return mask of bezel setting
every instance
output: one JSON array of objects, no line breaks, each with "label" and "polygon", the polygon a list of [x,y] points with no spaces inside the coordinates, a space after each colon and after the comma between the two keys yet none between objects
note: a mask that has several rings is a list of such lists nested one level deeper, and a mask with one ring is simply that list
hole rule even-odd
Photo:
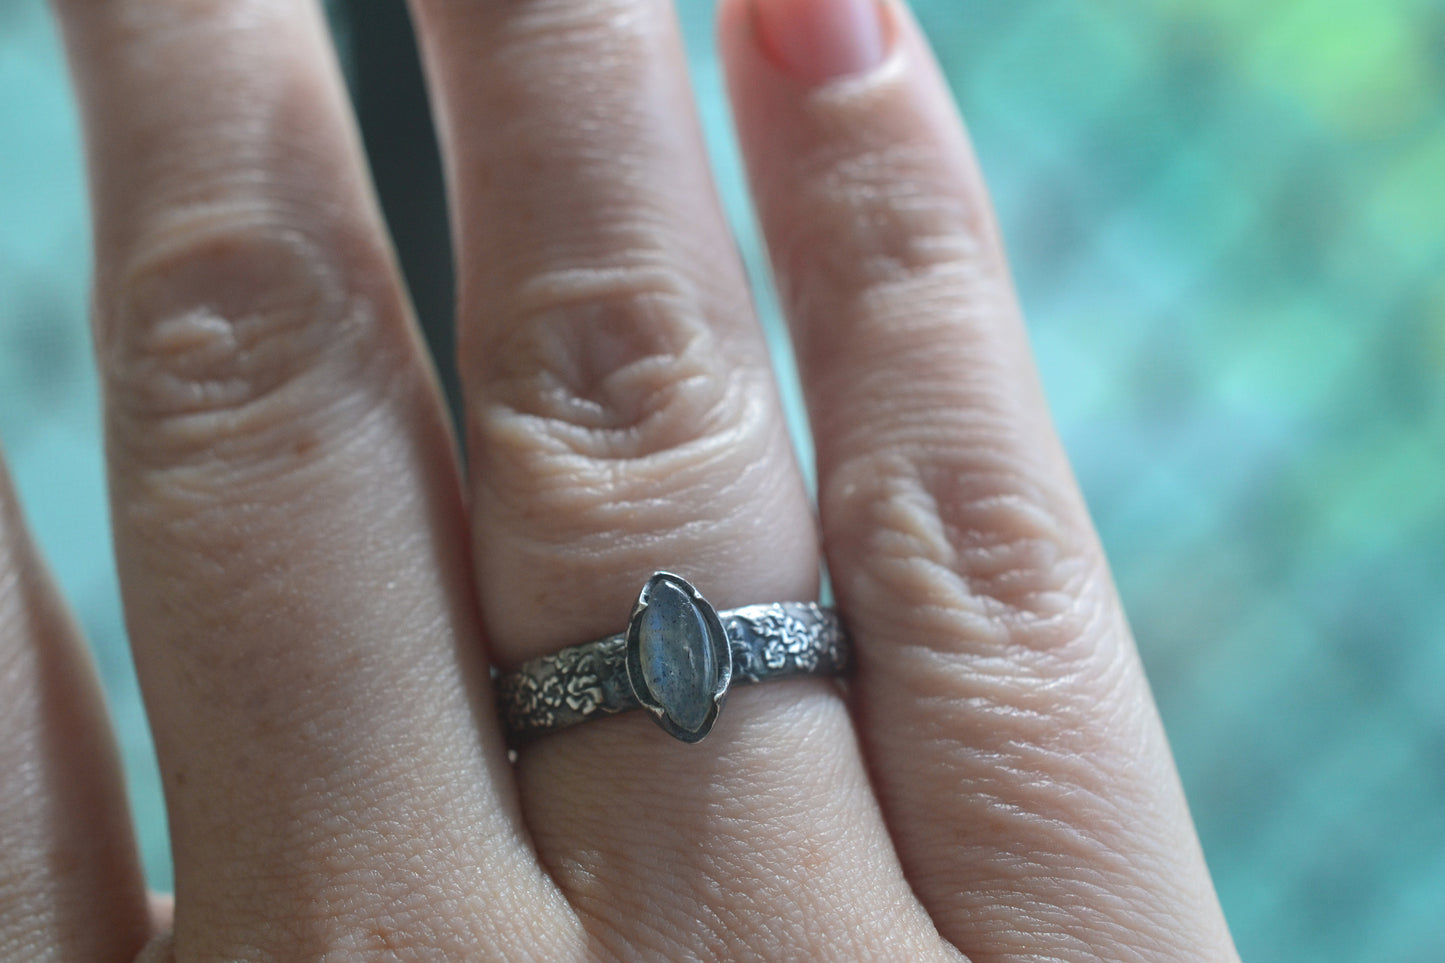
[{"label": "bezel setting", "polygon": [[[711,729],[723,705],[732,677],[732,657],[730,643],[717,611],[690,582],[676,574],[660,571],[652,575],[642,589],[630,617],[626,633],[626,670],[629,683],[638,702],[662,729],[675,738],[687,743],[696,743],[706,736]],[[650,604],[656,588],[665,583],[679,589],[689,600],[700,617],[706,632],[705,644],[710,647],[716,670],[716,679],[711,692],[708,712],[697,729],[687,729],[675,722],[661,698],[650,688],[643,670],[641,633],[643,616]]]}]

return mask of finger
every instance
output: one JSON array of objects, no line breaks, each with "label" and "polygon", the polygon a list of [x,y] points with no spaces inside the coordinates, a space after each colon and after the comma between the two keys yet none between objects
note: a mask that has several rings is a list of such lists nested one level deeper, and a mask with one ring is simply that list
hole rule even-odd
[{"label": "finger", "polygon": [[[818,570],[816,536],[738,260],[713,193],[672,10],[664,0],[544,0],[523,4],[459,4],[436,1],[416,4],[447,143],[461,264],[459,344],[469,426],[478,583],[492,651],[504,666],[619,630],[645,578],[662,567],[691,578],[717,606],[813,596]],[[621,957],[806,959],[879,955],[928,931],[890,852],[837,690],[816,678],[736,691],[708,741],[688,748],[672,742],[641,713],[593,722],[524,747],[518,762],[525,812],[541,856],[602,944]]]},{"label": "finger", "polygon": [[169,932],[173,928],[174,916],[174,899],[172,895],[166,893],[148,892],[147,897],[147,907],[150,933],[161,934]]},{"label": "finger", "polygon": [[551,891],[519,833],[502,743],[476,720],[490,717],[471,601],[455,464],[433,381],[420,351],[366,179],[321,17],[313,5],[263,0],[64,2],[61,12],[83,102],[92,165],[97,247],[97,345],[104,385],[116,544],[128,623],[160,759],[176,861],[175,954],[178,958],[320,958],[328,948],[360,957],[376,952],[476,960],[557,929],[547,917]]},{"label": "finger", "polygon": [[[735,111],[781,292],[791,319],[816,439],[825,545],[836,591],[861,647],[857,687],[859,724],[890,828],[912,883],[945,936],[966,952],[993,959],[1224,958],[1231,952],[1157,716],[1089,522],[1048,419],[977,166],[926,44],[901,3],[799,0],[724,0],[723,34]],[[838,76],[855,61],[819,53],[871,17],[892,41],[887,61],[864,74]]]},{"label": "finger", "polygon": [[131,959],[149,937],[144,893],[117,758],[90,661],[28,540],[8,478],[0,466],[0,961]]}]

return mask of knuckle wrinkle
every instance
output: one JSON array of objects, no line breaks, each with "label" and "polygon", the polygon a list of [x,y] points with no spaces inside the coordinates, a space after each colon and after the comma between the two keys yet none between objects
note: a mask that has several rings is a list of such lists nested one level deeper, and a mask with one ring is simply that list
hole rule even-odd
[{"label": "knuckle wrinkle", "polygon": [[225,213],[192,215],[152,239],[118,276],[111,299],[102,303],[98,341],[109,406],[118,417],[153,436],[194,446],[253,433],[303,416],[309,404],[291,390],[327,364],[355,363],[375,310],[354,293],[335,257],[302,232]]}]

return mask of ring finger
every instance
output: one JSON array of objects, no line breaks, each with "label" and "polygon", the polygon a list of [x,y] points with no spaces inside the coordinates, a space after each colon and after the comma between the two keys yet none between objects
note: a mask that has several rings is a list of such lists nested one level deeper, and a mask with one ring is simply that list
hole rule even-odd
[{"label": "ring finger", "polygon": [[[539,0],[524,4],[456,4],[419,0],[416,5],[444,133],[459,247],[459,351],[466,394],[479,593],[494,658],[503,667],[618,630],[644,578],[667,567],[691,579],[718,606],[813,597],[819,567],[815,531],[734,246],[714,196],[672,10],[663,0]],[[902,878],[863,770],[849,719],[833,685],[797,679],[733,693],[725,717],[705,743],[685,747],[665,737],[639,712],[540,739],[522,750],[518,765],[524,813],[543,861],[582,915],[593,937],[624,957],[758,954],[767,958],[898,954],[901,940],[932,931]]]}]

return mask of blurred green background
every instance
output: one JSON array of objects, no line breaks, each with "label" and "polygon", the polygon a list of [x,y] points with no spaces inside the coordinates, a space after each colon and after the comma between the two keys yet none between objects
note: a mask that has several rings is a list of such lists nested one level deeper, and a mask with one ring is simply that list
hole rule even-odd
[{"label": "blurred green background", "polygon": [[[1445,961],[1445,340],[1445,7],[1436,0],[1142,0],[1134,2],[915,0],[964,109],[995,196],[1054,411],[1115,566],[1230,922],[1246,959]],[[86,322],[88,239],[78,129],[54,27],[39,0],[0,3],[0,433],[36,533],[96,648],[126,755],[148,873],[159,888],[170,884],[163,815],[151,750],[129,663],[111,562]],[[357,0],[331,8],[384,198],[423,319],[444,350],[450,305],[442,204],[403,15],[395,0]],[[765,279],[710,47],[711,2],[679,0],[720,181],[755,276]],[[763,314],[777,332],[776,309],[763,291]]]}]

